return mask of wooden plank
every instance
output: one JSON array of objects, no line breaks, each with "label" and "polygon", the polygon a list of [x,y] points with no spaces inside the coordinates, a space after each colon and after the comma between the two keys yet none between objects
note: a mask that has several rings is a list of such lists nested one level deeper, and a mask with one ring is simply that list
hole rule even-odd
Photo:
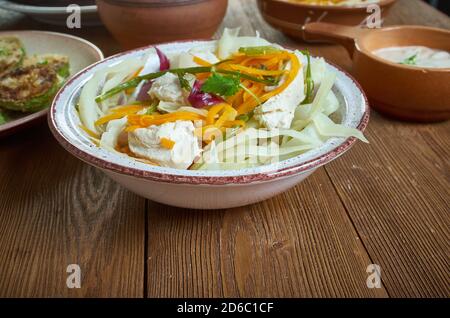
[{"label": "wooden plank", "polygon": [[369,253],[375,262],[381,266],[384,284],[391,296],[400,297],[450,297],[450,264],[449,260],[450,222],[449,216],[450,206],[450,167],[448,159],[450,155],[450,123],[423,125],[403,123],[387,120],[374,112],[367,135],[371,145],[358,145],[345,156],[345,160],[339,160],[328,165],[326,169],[337,189]]},{"label": "wooden plank", "polygon": [[[0,296],[15,297],[144,297],[145,200],[125,190],[95,169],[73,157],[60,147],[51,135],[44,122],[39,127],[19,135],[0,140],[0,191],[2,199],[0,203],[0,286]],[[63,27],[44,25],[18,14],[0,10],[0,29],[41,29],[72,34],[83,37],[99,45],[106,55],[115,54],[119,49],[118,45],[103,27],[91,27],[73,31]],[[81,289],[68,289],[66,285],[68,264],[79,264],[81,268]]]},{"label": "wooden plank", "polygon": [[149,204],[148,283],[148,297],[388,297],[384,289],[368,289],[366,285],[366,268],[372,262],[367,255],[333,187],[322,168],[311,177],[291,191],[260,204],[224,211],[197,211],[176,209],[154,203]]},{"label": "wooden plank", "polygon": [[[44,123],[39,127],[18,135],[0,140],[0,194],[0,297],[139,297],[143,297],[145,226],[145,201],[125,190],[104,176],[100,171],[85,164],[73,157],[60,147]],[[66,285],[67,275],[66,271],[68,264],[78,264],[81,268],[81,289],[69,289]]]},{"label": "wooden plank", "polygon": [[[450,296],[449,238],[450,185],[449,180],[449,151],[450,123],[427,125],[402,123],[373,113],[367,134],[371,142],[370,146],[358,145],[341,161],[334,162],[325,168],[336,187],[355,226],[374,262],[381,265],[385,287],[391,296],[400,297],[428,297],[437,296],[446,297]],[[421,1],[406,1],[402,0],[393,8],[391,16],[386,21],[386,25],[407,24],[418,24],[446,28],[450,29],[450,18]]]}]

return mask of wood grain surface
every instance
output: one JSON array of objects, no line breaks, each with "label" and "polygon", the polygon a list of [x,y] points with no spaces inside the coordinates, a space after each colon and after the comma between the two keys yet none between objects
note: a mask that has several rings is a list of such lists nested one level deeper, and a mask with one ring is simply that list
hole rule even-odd
[{"label": "wood grain surface", "polygon": [[[82,163],[63,150],[53,138],[48,130],[41,127],[0,142],[0,191],[1,195],[0,206],[1,215],[0,230],[0,296],[58,297],[63,296],[105,296],[122,297],[143,296],[144,265],[144,246],[145,200],[123,189],[107,178],[99,171]],[[81,267],[83,289],[67,289],[66,284],[67,275],[66,270],[69,264],[77,264]]]},{"label": "wood grain surface", "polygon": [[[450,297],[449,239],[450,183],[450,123],[428,125],[398,122],[373,112],[367,135],[371,145],[357,144],[348,154],[321,169],[290,191],[262,203],[240,208],[220,211],[196,211],[173,208],[145,200],[120,187],[97,170],[81,162],[64,151],[51,136],[45,123],[15,136],[0,140],[0,297],[7,297],[343,297]],[[332,45],[309,45],[294,42],[266,24],[257,11],[254,0],[231,0],[222,28],[240,26],[243,34],[251,35],[257,30],[268,40],[293,47],[305,48],[351,71],[351,61],[343,48]],[[0,30],[35,29],[72,33],[94,42],[109,56],[121,49],[103,27],[91,27],[75,31],[34,22],[23,16],[0,10]],[[399,0],[385,24],[418,24],[450,28],[450,18],[418,0]],[[382,289],[368,289],[366,267],[373,263],[381,265]],[[79,264],[82,271],[81,289],[69,289],[66,285],[68,264]]]}]

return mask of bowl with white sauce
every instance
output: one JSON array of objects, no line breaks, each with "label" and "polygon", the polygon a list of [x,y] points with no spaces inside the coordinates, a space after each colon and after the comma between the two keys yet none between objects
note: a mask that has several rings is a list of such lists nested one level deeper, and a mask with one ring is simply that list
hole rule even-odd
[{"label": "bowl with white sauce", "polygon": [[403,120],[423,122],[434,122],[450,119],[450,30],[420,26],[396,26],[377,29],[364,29],[324,23],[312,23],[305,26],[305,41],[327,41],[341,44],[346,48],[353,60],[353,68],[352,73],[361,84],[368,96],[372,107],[383,114]]}]

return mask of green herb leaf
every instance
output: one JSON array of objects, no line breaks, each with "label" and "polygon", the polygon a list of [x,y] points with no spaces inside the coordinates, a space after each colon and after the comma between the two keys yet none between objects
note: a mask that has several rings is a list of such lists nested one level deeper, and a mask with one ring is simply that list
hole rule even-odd
[{"label": "green herb leaf", "polygon": [[0,56],[7,56],[11,54],[11,51],[6,48],[0,48]]},{"label": "green herb leaf", "polygon": [[258,104],[259,105],[263,104],[262,103],[260,99],[250,90],[246,87],[244,85],[240,84],[240,87],[245,91],[251,96],[253,97]]},{"label": "green herb leaf", "polygon": [[185,74],[181,73],[179,73],[177,74],[181,87],[184,89],[188,91],[191,91],[192,88],[191,87],[188,80],[186,80],[185,76],[184,78]]},{"label": "green herb leaf", "polygon": [[149,107],[146,112],[146,115],[150,115],[156,112],[157,111],[157,107],[159,103],[158,101],[153,101],[151,105]]},{"label": "green herb leaf", "polygon": [[[152,80],[161,77],[167,73],[178,74],[180,73],[185,74],[195,74],[213,72],[215,67],[192,67],[190,68],[184,68],[161,71],[140,76],[137,77],[122,83],[114,87],[103,94],[96,97],[95,100],[98,103],[108,99],[113,96],[125,90],[132,88],[137,87],[141,81],[146,80]],[[276,84],[276,81],[272,79],[262,79],[246,74],[234,71],[226,70],[220,70],[216,70],[217,73],[229,75],[236,77],[247,79],[251,81],[262,83],[272,86]]]},{"label": "green herb leaf", "polygon": [[252,118],[254,114],[252,110],[251,112],[237,116],[236,118],[237,120],[241,120],[245,122],[247,122]]},{"label": "green herb leaf", "polygon": [[313,101],[314,83],[314,82],[312,78],[311,61],[311,57],[309,51],[302,51],[303,54],[306,55],[308,63],[307,68],[305,80],[305,100],[300,104],[308,104],[312,102]]},{"label": "green herb leaf", "polygon": [[222,96],[232,96],[236,94],[240,89],[240,76],[237,75],[233,76],[225,76],[215,73],[213,73],[204,83],[201,90],[206,93],[211,93]]},{"label": "green herb leaf", "polygon": [[407,58],[399,64],[410,65],[416,65],[417,63],[417,58],[418,54],[415,54]]},{"label": "green herb leaf", "polygon": [[256,56],[261,55],[272,54],[280,52],[280,50],[279,49],[272,46],[258,46],[254,47],[240,47],[239,52],[244,54],[248,56]]}]

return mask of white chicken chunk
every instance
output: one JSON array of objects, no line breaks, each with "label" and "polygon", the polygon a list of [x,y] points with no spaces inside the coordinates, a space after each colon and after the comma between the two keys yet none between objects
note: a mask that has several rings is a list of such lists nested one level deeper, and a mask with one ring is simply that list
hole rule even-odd
[{"label": "white chicken chunk", "polygon": [[156,79],[153,83],[151,88],[148,93],[151,97],[156,98],[161,101],[174,103],[181,104],[185,103],[184,95],[179,80],[177,76],[171,73],[166,73],[166,74]]},{"label": "white chicken chunk", "polygon": [[[263,104],[255,109],[254,115],[261,125],[269,129],[286,129],[290,128],[294,115],[296,107],[305,99],[304,86],[304,75],[301,69],[298,74],[291,84],[282,92],[272,97]],[[297,59],[301,60],[301,54],[296,52]]]},{"label": "white chicken chunk", "polygon": [[[179,169],[187,169],[192,164],[194,160],[201,152],[198,139],[195,137],[194,132],[195,129],[193,123],[189,121],[178,121],[156,126],[154,125],[147,128],[141,128],[129,133],[128,140],[130,149],[136,156],[147,159],[165,167],[169,167]],[[162,145],[164,139],[171,141],[174,146],[170,149]]]}]

